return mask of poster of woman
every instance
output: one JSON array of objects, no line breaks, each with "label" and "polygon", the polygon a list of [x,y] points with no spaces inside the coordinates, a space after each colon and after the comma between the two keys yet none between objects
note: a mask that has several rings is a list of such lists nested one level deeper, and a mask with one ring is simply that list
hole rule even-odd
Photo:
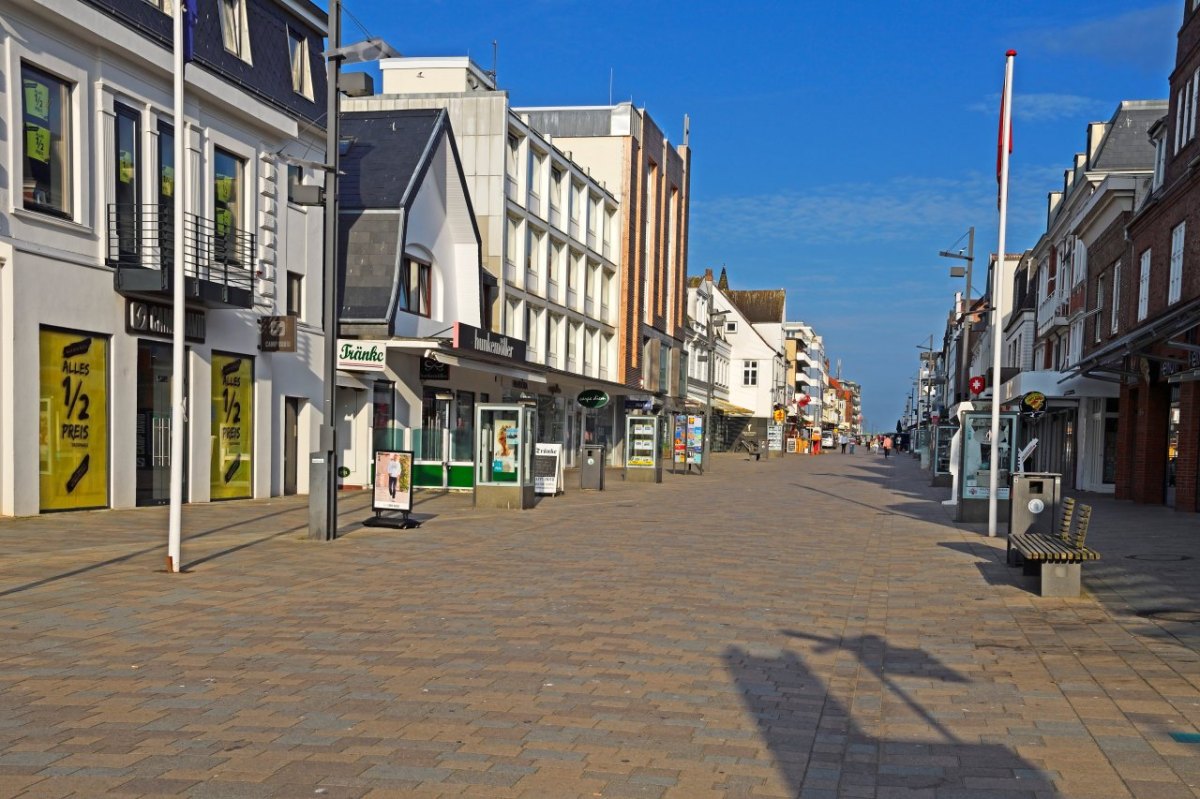
[{"label": "poster of woman", "polygon": [[394,451],[380,450],[375,453],[375,476],[372,505],[374,510],[391,510],[410,511],[412,507],[412,471],[413,453],[408,451]]}]

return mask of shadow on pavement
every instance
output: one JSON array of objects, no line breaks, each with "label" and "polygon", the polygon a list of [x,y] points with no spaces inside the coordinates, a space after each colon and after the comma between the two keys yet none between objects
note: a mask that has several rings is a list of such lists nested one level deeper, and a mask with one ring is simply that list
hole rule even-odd
[{"label": "shadow on pavement", "polygon": [[1024,799],[1057,796],[1051,779],[1005,746],[963,741],[904,690],[893,676],[915,677],[947,683],[966,684],[969,680],[921,650],[889,647],[884,639],[872,634],[844,640],[784,630],[783,635],[814,643],[814,653],[847,650],[882,684],[884,691],[898,698],[938,735],[934,741],[882,739],[863,729],[852,717],[849,710],[795,652],[785,650],[779,655],[762,655],[732,645],[723,654],[726,667],[738,687],[747,712],[753,718],[793,796],[968,796],[985,787],[982,794]]}]

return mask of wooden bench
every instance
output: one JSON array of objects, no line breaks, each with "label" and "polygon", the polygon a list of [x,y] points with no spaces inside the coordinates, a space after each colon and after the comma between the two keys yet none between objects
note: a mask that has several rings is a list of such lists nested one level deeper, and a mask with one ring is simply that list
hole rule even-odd
[{"label": "wooden bench", "polygon": [[761,459],[762,454],[765,449],[765,445],[760,445],[759,441],[742,438],[737,446],[746,450],[749,456],[753,456],[756,461]]},{"label": "wooden bench", "polygon": [[1040,595],[1056,597],[1077,597],[1080,592],[1082,562],[1101,559],[1099,553],[1085,546],[1092,510],[1091,506],[1079,504],[1067,497],[1063,502],[1063,512],[1054,535],[1031,532],[1011,534],[1008,540],[1009,563],[1023,564],[1025,575],[1040,575]]}]

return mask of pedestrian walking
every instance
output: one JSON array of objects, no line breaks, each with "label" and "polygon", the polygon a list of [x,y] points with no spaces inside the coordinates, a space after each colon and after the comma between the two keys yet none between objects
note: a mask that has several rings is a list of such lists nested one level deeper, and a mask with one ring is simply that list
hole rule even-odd
[{"label": "pedestrian walking", "polygon": [[857,437],[851,437],[849,443],[849,454],[854,455],[857,442]]},{"label": "pedestrian walking", "polygon": [[890,457],[890,454],[894,444],[893,440],[891,436],[886,436],[883,440],[883,449],[885,457],[886,458]]},{"label": "pedestrian walking", "polygon": [[839,437],[839,441],[841,454],[846,454],[849,438],[846,433],[842,433]]}]

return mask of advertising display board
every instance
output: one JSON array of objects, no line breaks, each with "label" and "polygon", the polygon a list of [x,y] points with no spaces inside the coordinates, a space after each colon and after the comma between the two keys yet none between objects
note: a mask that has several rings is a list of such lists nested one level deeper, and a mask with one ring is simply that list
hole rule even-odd
[{"label": "advertising display board", "polygon": [[955,425],[939,425],[935,430],[935,444],[934,475],[950,474],[950,451],[952,438],[959,428]]},{"label": "advertising display board", "polygon": [[535,493],[545,495],[556,495],[564,491],[562,448],[562,444],[536,443],[533,464]]},{"label": "advertising display board", "polygon": [[628,422],[628,430],[629,450],[626,457],[626,467],[631,468],[653,468],[655,464],[656,437],[655,433],[656,421],[654,417],[631,417]]},{"label": "advertising display board", "polygon": [[701,465],[703,456],[704,422],[704,416],[688,416],[686,441],[687,459],[687,464]]},{"label": "advertising display board", "polygon": [[673,463],[678,464],[685,464],[687,461],[687,441],[688,419],[687,415],[674,415],[673,420],[672,451]]},{"label": "advertising display board", "polygon": [[[962,448],[962,472],[960,478],[962,497],[966,499],[990,499],[991,413],[968,412],[964,414]],[[1016,414],[1002,413],[1000,417],[1000,433],[998,445],[999,473],[997,500],[1009,499],[1008,477],[1015,468],[1016,450]]]},{"label": "advertising display board", "polygon": [[211,400],[212,434],[212,448],[210,466],[210,495],[213,500],[224,499],[248,498],[252,496],[253,452],[253,358],[247,356],[213,353],[212,360]]},{"label": "advertising display board", "polygon": [[375,455],[375,481],[372,497],[372,509],[376,511],[410,511],[412,507],[412,495],[413,487],[412,478],[413,452],[396,450],[376,450]]},{"label": "advertising display board", "polygon": [[108,457],[107,338],[77,331],[42,328],[39,335],[40,377],[39,458],[40,468],[40,509],[44,511],[108,507]]},{"label": "advertising display board", "polygon": [[770,423],[767,430],[768,447],[770,451],[781,452],[783,449],[783,430],[784,426],[782,424]]}]

